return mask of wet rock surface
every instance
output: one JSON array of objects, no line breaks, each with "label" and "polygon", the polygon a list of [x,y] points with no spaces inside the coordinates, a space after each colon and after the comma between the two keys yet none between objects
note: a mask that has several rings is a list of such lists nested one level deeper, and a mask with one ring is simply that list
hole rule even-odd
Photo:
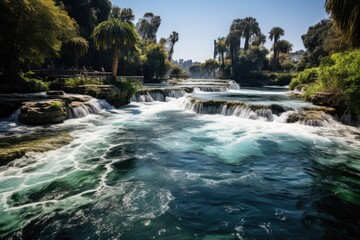
[{"label": "wet rock surface", "polygon": [[35,125],[48,124],[62,123],[66,119],[67,115],[67,111],[64,102],[60,99],[53,99],[55,100],[50,100],[38,102],[24,102],[21,104],[19,118],[22,123]]},{"label": "wet rock surface", "polygon": [[61,132],[59,133],[55,133],[49,134],[45,136],[27,135],[20,137],[19,136],[3,138],[1,139],[0,148],[0,166],[5,165],[11,161],[15,159],[19,158],[23,156],[29,152],[44,152],[57,149],[61,147],[70,143],[73,139],[68,132]]}]

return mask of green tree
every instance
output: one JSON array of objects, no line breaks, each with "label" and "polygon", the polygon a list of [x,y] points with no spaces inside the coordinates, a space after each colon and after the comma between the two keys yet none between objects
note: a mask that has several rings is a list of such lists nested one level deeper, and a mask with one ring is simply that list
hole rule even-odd
[{"label": "green tree", "polygon": [[95,41],[97,48],[105,50],[107,49],[111,49],[113,53],[112,64],[112,76],[116,77],[117,73],[119,57],[119,53],[121,50],[124,54],[129,51],[137,51],[136,45],[138,41],[138,36],[133,26],[127,22],[123,22],[117,18],[110,18],[96,26],[92,35]]},{"label": "green tree", "polygon": [[325,5],[327,12],[331,14],[331,16],[336,22],[344,33],[349,39],[353,47],[360,47],[360,1],[352,0],[326,0]]},{"label": "green tree", "polygon": [[132,25],[135,18],[135,16],[132,9],[130,8],[121,8],[117,6],[113,6],[111,12],[111,17],[114,18],[118,18],[123,22],[127,22]]},{"label": "green tree", "polygon": [[226,38],[222,37],[223,38],[218,38],[217,43],[217,51],[219,55],[219,62],[221,62],[221,66],[222,72],[225,66],[225,54],[227,51],[226,42]]},{"label": "green tree", "polygon": [[138,31],[138,32],[142,38],[142,39],[147,40],[152,40],[152,42],[156,43],[156,34],[161,23],[161,19],[160,16],[157,16],[150,12],[144,14],[143,18],[140,18],[139,21],[136,26]]},{"label": "green tree", "polygon": [[276,71],[277,69],[277,61],[278,63],[277,57],[278,55],[276,45],[281,36],[285,35],[284,34],[284,30],[282,28],[278,27],[273,27],[269,33],[269,39],[272,41],[274,41],[272,49],[273,49],[273,71]]},{"label": "green tree", "polygon": [[258,46],[258,47],[266,43],[266,36],[263,34],[261,33],[253,37],[251,44],[253,46]]},{"label": "green tree", "polygon": [[168,58],[169,62],[170,60],[171,62],[174,51],[174,46],[177,41],[178,43],[179,38],[179,34],[177,32],[173,31],[170,35],[169,37],[170,47]]},{"label": "green tree", "polygon": [[189,69],[190,73],[193,78],[199,78],[201,75],[201,65],[202,64],[196,63],[192,65],[191,65]]},{"label": "green tree", "polygon": [[276,58],[278,61],[280,53],[288,53],[292,50],[292,46],[293,46],[289,41],[285,40],[279,40],[274,47],[277,49],[276,54],[277,54]]},{"label": "green tree", "polygon": [[78,66],[78,62],[79,58],[85,55],[89,48],[89,44],[87,40],[81,37],[75,37],[67,41],[62,43],[61,50],[62,53],[71,57],[75,60],[74,61],[75,66]]},{"label": "green tree", "polygon": [[146,80],[150,80],[154,78],[163,78],[168,70],[169,68],[169,64],[167,60],[168,59],[167,52],[161,44],[149,44],[145,49],[145,55],[143,56],[144,68],[144,77]]},{"label": "green tree", "polygon": [[40,64],[44,62],[45,58],[56,56],[60,50],[61,43],[75,36],[77,29],[77,25],[75,21],[70,18],[66,12],[56,5],[53,1],[31,0],[4,0],[0,2],[0,44],[1,62],[3,60],[5,80],[18,79],[18,72],[21,63],[34,64]]},{"label": "green tree", "polygon": [[202,71],[203,69],[207,74],[208,75],[207,78],[210,78],[211,74],[215,72],[214,71],[219,68],[219,64],[216,60],[212,59],[210,59],[206,60],[203,64],[201,64]]},{"label": "green tree", "polygon": [[250,17],[245,17],[247,18],[243,19],[243,36],[245,40],[244,47],[244,51],[248,50],[251,37],[256,36],[261,34],[260,28],[256,18]]}]

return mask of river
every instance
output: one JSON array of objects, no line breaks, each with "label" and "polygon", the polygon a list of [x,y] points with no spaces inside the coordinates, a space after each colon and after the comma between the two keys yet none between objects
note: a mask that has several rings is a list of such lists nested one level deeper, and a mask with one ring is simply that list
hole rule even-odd
[{"label": "river", "polygon": [[242,89],[213,92],[205,92],[198,88],[192,93],[167,98],[163,101],[134,102],[120,109],[105,109],[99,114],[68,120],[62,124],[44,127],[28,127],[10,120],[0,122],[0,133],[4,135],[43,134],[60,131],[68,131],[74,139],[71,143],[59,149],[43,153],[30,153],[0,168],[0,239],[200,239],[204,240],[247,239],[358,239],[360,234],[360,129],[343,125],[331,119],[321,126],[312,126],[302,123],[286,123],[287,112],[269,117],[261,114],[237,112],[222,109],[221,112],[202,106],[195,108],[189,97],[206,100],[226,100],[265,105],[277,104],[287,109],[298,109],[312,105],[286,95],[286,89],[276,88]]}]

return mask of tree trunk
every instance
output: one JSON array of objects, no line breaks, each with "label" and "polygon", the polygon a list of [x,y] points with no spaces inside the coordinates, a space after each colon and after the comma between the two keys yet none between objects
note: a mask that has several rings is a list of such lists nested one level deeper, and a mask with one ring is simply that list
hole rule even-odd
[{"label": "tree trunk", "polygon": [[277,53],[275,45],[274,44],[274,49],[273,64],[273,71],[275,72],[277,69]]},{"label": "tree trunk", "polygon": [[113,52],[112,69],[112,75],[115,79],[117,75],[118,64],[119,60],[119,48],[116,46],[114,46],[113,48]]},{"label": "tree trunk", "polygon": [[244,50],[244,51],[248,50],[249,46],[249,41],[250,37],[248,34],[245,39]]}]

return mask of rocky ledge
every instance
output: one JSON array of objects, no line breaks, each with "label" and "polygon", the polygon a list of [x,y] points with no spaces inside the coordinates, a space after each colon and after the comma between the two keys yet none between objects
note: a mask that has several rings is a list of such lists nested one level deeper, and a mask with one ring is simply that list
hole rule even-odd
[{"label": "rocky ledge", "polygon": [[29,136],[27,135],[23,136],[9,137],[1,139],[0,148],[0,166],[6,165],[6,164],[15,159],[19,158],[23,156],[29,152],[44,152],[57,149],[61,147],[70,143],[74,139],[66,132],[59,132],[51,134],[45,136],[39,136],[33,135]]},{"label": "rocky ledge", "polygon": [[64,101],[60,99],[55,99],[53,100],[47,100],[39,102],[24,102],[21,104],[19,118],[22,123],[31,124],[33,125],[46,124],[62,123],[67,117],[67,112]]}]

